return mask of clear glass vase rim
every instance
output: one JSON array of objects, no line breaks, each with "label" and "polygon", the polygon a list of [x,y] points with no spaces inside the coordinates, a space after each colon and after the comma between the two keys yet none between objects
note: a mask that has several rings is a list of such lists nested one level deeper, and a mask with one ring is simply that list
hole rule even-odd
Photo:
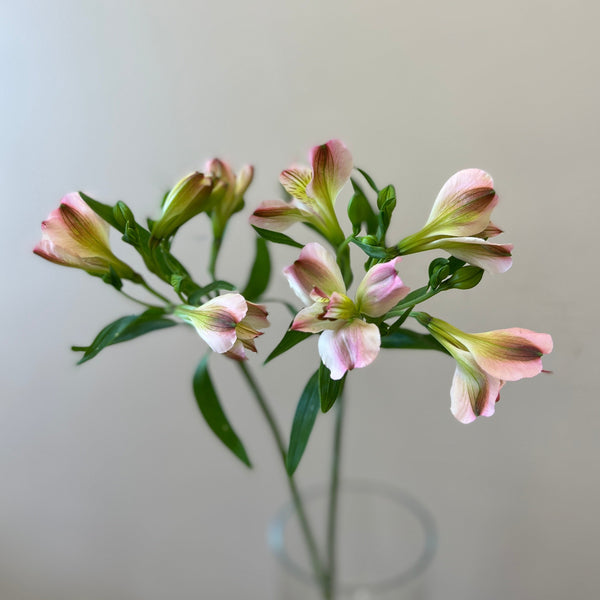
[{"label": "clear glass vase rim", "polygon": [[[408,509],[417,518],[424,532],[424,544],[423,549],[417,559],[409,568],[394,576],[377,582],[371,582],[367,584],[341,582],[336,586],[341,593],[351,594],[359,589],[367,588],[377,592],[384,592],[406,584],[424,572],[431,562],[435,553],[437,541],[437,532],[434,518],[427,508],[415,497],[411,494],[390,484],[365,480],[353,480],[341,481],[340,491],[376,494],[390,499]],[[279,510],[269,524],[268,531],[268,540],[269,546],[282,566],[298,578],[314,585],[316,580],[311,573],[297,564],[289,555],[286,550],[284,540],[284,527],[289,518],[295,513],[293,502],[289,501]],[[307,487],[303,495],[304,499],[308,502],[327,492],[328,486],[324,484],[317,484]]]}]

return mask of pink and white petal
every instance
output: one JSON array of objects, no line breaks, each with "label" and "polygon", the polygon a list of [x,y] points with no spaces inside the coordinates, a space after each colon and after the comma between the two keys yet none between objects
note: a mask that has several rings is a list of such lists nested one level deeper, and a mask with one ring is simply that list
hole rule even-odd
[{"label": "pink and white petal", "polygon": [[240,340],[236,340],[233,346],[229,350],[224,353],[224,355],[235,360],[242,361],[247,359],[247,357],[244,346]]},{"label": "pink and white petal", "polygon": [[104,245],[108,246],[109,242],[109,231],[110,227],[108,223],[93,211],[83,199],[79,193],[70,193],[61,198],[61,204],[69,207],[79,215],[81,220],[85,220],[86,227],[92,229],[94,237],[101,241]]},{"label": "pink and white petal", "polygon": [[349,320],[358,316],[356,307],[353,301],[345,295],[334,292],[328,302],[324,316],[327,319],[332,319]]},{"label": "pink and white petal", "polygon": [[303,200],[307,198],[306,189],[312,178],[313,174],[310,168],[302,166],[293,166],[281,172],[279,179],[281,184],[290,196]]},{"label": "pink and white petal", "polygon": [[310,154],[313,176],[312,180],[307,187],[307,194],[311,197],[327,203],[333,206],[340,191],[350,178],[353,166],[352,154],[340,140],[330,140],[326,144],[312,148]]},{"label": "pink and white petal", "polygon": [[461,423],[470,423],[478,416],[490,416],[494,414],[496,403],[498,399],[501,382],[496,378],[482,371],[467,351],[452,352],[457,362],[450,393],[451,399],[451,412]]},{"label": "pink and white petal", "polygon": [[257,330],[266,328],[270,326],[268,319],[268,312],[264,305],[256,304],[246,300],[248,309],[243,321],[250,327]]},{"label": "pink and white petal", "polygon": [[503,233],[503,230],[490,221],[487,227],[482,231],[473,237],[481,238],[486,240],[490,238],[495,237]]},{"label": "pink and white petal", "polygon": [[214,352],[223,353],[231,349],[237,339],[236,326],[245,316],[247,311],[247,303],[241,294],[229,293],[215,298],[198,307],[182,305],[175,308],[174,314],[194,326],[197,332]]},{"label": "pink and white petal", "polygon": [[445,238],[430,242],[426,245],[426,249],[441,249],[458,258],[475,266],[477,266],[491,273],[499,274],[507,271],[512,265],[512,244],[497,244],[491,243],[477,237],[457,237],[455,238]]},{"label": "pink and white petal", "polygon": [[502,380],[513,381],[523,378],[532,377],[540,373],[542,369],[542,356],[551,352],[553,347],[552,339],[550,335],[520,328],[511,328],[474,334],[464,334],[458,338],[468,349],[481,369]]},{"label": "pink and white petal", "polygon": [[331,379],[340,380],[346,372],[355,368],[365,367],[373,362],[378,355],[381,343],[379,330],[376,325],[367,323],[359,319],[355,319],[336,330],[327,330],[320,335],[318,345],[319,353],[323,362],[331,372]]},{"label": "pink and white petal", "polygon": [[339,292],[345,294],[346,290],[341,272],[333,255],[318,243],[314,242],[304,246],[298,259],[290,266],[285,268],[283,272],[292,288],[299,298],[307,305],[312,303],[311,296],[312,290],[316,288],[329,298],[333,292]]},{"label": "pink and white petal", "polygon": [[325,313],[327,309],[328,299],[322,299],[307,307],[298,312],[291,326],[292,330],[316,333],[329,329],[336,329],[343,325],[343,321],[338,321],[325,318]]},{"label": "pink and white petal", "polygon": [[387,312],[409,293],[410,288],[404,285],[397,272],[397,266],[402,257],[397,257],[388,262],[375,265],[368,271],[359,285],[356,296],[356,303],[360,312],[373,317],[378,317],[383,315]]},{"label": "pink and white petal", "polygon": [[302,222],[308,220],[311,215],[297,206],[294,202],[287,202],[280,200],[268,200],[261,203],[259,206],[249,218],[249,223],[259,228],[274,231],[283,231],[296,222]]},{"label": "pink and white petal", "polygon": [[466,169],[460,171],[449,178],[438,194],[425,227],[431,226],[436,235],[469,236],[475,235],[485,229],[489,222],[491,212],[498,202],[498,198],[493,188],[493,181],[490,175],[479,169]]},{"label": "pink and white petal", "polygon": [[235,180],[235,184],[234,191],[236,197],[240,197],[244,194],[251,183],[253,179],[254,173],[254,167],[250,165],[244,165],[238,174]]}]

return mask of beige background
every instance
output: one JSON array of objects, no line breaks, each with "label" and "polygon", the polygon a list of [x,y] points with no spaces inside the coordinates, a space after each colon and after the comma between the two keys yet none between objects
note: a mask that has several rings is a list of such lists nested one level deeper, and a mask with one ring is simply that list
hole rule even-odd
[{"label": "beige background", "polygon": [[[453,364],[444,356],[386,351],[374,366],[352,374],[344,474],[395,483],[418,495],[439,520],[440,548],[431,577],[435,598],[588,599],[599,590],[599,408],[597,386],[597,258],[600,62],[597,32],[599,5],[592,1],[449,2],[198,2],[2,1],[0,43],[2,66],[0,160],[3,215],[2,336],[0,431],[0,595],[3,600],[274,598],[274,569],[263,535],[269,518],[287,495],[271,439],[238,375],[224,359],[214,361],[215,381],[257,467],[247,472],[219,446],[200,418],[190,391],[190,376],[205,347],[193,333],[180,327],[111,349],[78,369],[69,345],[87,343],[104,324],[135,309],[108,287],[80,272],[55,267],[30,254],[39,234],[39,223],[68,191],[83,189],[108,203],[124,198],[140,217],[156,215],[160,196],[180,177],[216,154],[238,166],[252,160],[258,173],[247,199],[249,208],[277,194],[277,173],[294,161],[303,161],[310,146],[336,136],[347,142],[356,160],[382,183],[396,183],[402,209],[394,220],[394,237],[419,229],[442,182],[460,168],[478,166],[492,173],[502,200],[494,218],[515,246],[513,269],[468,293],[453,292],[428,305],[429,310],[468,331],[520,326],[553,334],[556,350],[544,363],[555,375],[507,385],[496,416],[465,427],[454,421],[447,407]],[[308,344],[273,363],[261,376],[287,431],[300,387],[315,365],[315,345]],[[239,281],[248,267],[252,235],[243,217],[236,217],[221,264],[221,275]],[[298,474],[304,484],[323,480],[331,420],[323,417]],[[208,231],[204,218],[184,231],[176,249],[202,278]],[[288,319],[282,308],[272,307],[273,329],[260,340],[262,356],[275,345]],[[406,259],[402,275],[409,286],[422,285],[426,258]],[[281,248],[276,257],[277,272],[294,258],[295,251]],[[285,281],[276,276],[272,292],[293,299]],[[133,261],[130,251],[114,238],[119,254]]]}]

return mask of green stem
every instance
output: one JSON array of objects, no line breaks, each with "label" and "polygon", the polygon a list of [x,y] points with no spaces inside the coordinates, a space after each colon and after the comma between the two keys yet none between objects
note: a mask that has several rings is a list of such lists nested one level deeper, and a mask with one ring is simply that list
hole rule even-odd
[{"label": "green stem", "polygon": [[337,570],[336,558],[336,537],[338,520],[337,515],[339,500],[339,487],[341,454],[344,413],[345,402],[342,394],[338,399],[336,403],[336,415],[331,468],[329,498],[327,529],[326,554],[329,558],[328,583],[328,598],[335,599]]},{"label": "green stem", "polygon": [[[293,502],[307,546],[314,572],[318,581],[322,588],[325,600],[331,600],[331,596],[327,593],[329,579],[326,572],[323,568],[320,560],[315,539],[309,524],[299,491],[293,476],[285,469]],[[286,465],[287,453],[279,427],[256,381],[245,363],[241,360],[238,364],[246,381],[251,389],[268,424],[276,444],[284,466]]]},{"label": "green stem", "polygon": [[172,305],[172,302],[166,297],[153,288],[143,279],[139,282],[139,283],[150,293],[164,302],[169,305]]},{"label": "green stem", "polygon": [[147,303],[136,298],[125,292],[121,289],[120,288],[119,293],[120,293],[127,298],[132,301],[148,308],[162,308],[151,304]]},{"label": "green stem", "polygon": [[216,234],[213,238],[213,242],[211,247],[211,251],[209,267],[209,273],[213,280],[216,280],[216,263],[223,239],[222,236],[216,236]]}]

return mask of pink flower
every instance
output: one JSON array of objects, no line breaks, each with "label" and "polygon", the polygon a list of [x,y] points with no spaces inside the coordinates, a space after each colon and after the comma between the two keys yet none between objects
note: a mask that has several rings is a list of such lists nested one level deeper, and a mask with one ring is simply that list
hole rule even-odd
[{"label": "pink flower", "polygon": [[513,328],[473,334],[466,333],[441,320],[424,313],[412,313],[448,351],[456,359],[457,364],[451,389],[451,411],[458,420],[467,424],[479,416],[490,416],[494,413],[500,390],[506,381],[515,381],[523,378],[535,376],[542,371],[542,356],[552,351],[553,343],[550,335],[519,328]]},{"label": "pink flower", "polygon": [[331,379],[341,379],[347,371],[369,365],[377,357],[380,347],[380,334],[377,325],[364,321],[362,316],[381,317],[409,293],[409,288],[403,285],[396,269],[401,257],[376,265],[369,270],[358,287],[355,300],[348,298],[342,275],[333,255],[317,243],[310,243],[303,248],[298,259],[283,271],[290,285],[299,298],[308,306],[300,311],[293,321],[292,330],[321,333],[318,346],[321,359],[331,372]]},{"label": "pink flower", "polygon": [[260,228],[282,232],[295,222],[302,222],[312,225],[330,241],[336,245],[345,240],[334,210],[334,205],[339,192],[349,179],[353,166],[351,153],[340,140],[331,140],[325,144],[311,149],[310,156],[312,167],[293,166],[283,171],[280,176],[280,182],[293,199],[289,202],[273,200],[263,202],[254,212],[250,219],[250,223]]},{"label": "pink flower", "polygon": [[42,239],[34,249],[34,253],[52,262],[65,266],[83,269],[92,275],[99,276],[109,275],[111,267],[122,279],[136,279],[140,278],[131,268],[112,253],[109,242],[109,224],[96,214],[81,197],[79,193],[70,193],[63,197],[59,208],[55,209],[42,224]]},{"label": "pink flower", "polygon": [[498,197],[494,191],[492,178],[484,171],[477,169],[465,169],[455,174],[444,184],[437,197],[425,226],[419,232],[401,240],[397,246],[401,255],[435,249],[442,249],[464,261],[494,273],[499,273],[508,270],[512,264],[511,252],[513,247],[509,244],[496,244],[488,242],[487,238],[500,234],[501,230],[490,222],[491,212],[498,202]]},{"label": "pink flower", "polygon": [[246,360],[245,349],[256,352],[254,339],[263,333],[257,330],[268,327],[267,312],[263,306],[247,302],[241,294],[233,293],[228,293],[215,298],[198,307],[187,305],[181,305],[175,308],[174,314],[194,327],[200,336],[214,352],[220,353],[239,360]]}]

